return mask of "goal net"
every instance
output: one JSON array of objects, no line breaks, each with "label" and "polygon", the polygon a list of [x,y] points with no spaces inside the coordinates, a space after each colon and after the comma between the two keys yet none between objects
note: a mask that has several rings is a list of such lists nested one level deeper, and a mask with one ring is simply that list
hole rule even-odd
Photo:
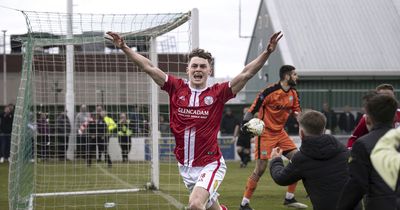
[{"label": "goal net", "polygon": [[75,14],[71,15],[59,13],[24,12],[28,28],[28,33],[12,37],[12,46],[23,53],[23,67],[15,112],[15,118],[13,127],[9,187],[10,209],[154,209],[183,209],[188,199],[188,193],[181,180],[173,152],[175,144],[169,128],[169,117],[168,96],[144,73],[110,42],[104,39],[105,31],[113,31],[122,35],[129,47],[147,57],[167,73],[186,77],[186,57],[192,46],[194,24],[192,11],[186,13],[114,15],[96,14]]}]

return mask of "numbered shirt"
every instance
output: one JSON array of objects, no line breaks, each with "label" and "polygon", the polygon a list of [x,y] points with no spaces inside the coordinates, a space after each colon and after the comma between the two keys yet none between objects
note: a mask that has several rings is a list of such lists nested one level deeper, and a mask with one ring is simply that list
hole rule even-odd
[{"label": "numbered shirt", "polygon": [[170,107],[170,122],[171,130],[175,137],[176,145],[174,152],[177,160],[180,164],[191,167],[204,166],[212,162],[220,159],[221,155],[217,140],[217,136],[220,126],[224,105],[227,101],[235,96],[232,92],[229,82],[219,83],[201,90],[194,89],[190,87],[188,81],[168,75],[165,83],[162,89],[166,91],[169,95]]}]

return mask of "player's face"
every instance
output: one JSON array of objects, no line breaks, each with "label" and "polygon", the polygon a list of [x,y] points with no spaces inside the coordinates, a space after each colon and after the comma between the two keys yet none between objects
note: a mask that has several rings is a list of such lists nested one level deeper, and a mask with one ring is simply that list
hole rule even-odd
[{"label": "player's face", "polygon": [[187,68],[187,75],[188,73],[190,83],[192,87],[201,89],[205,87],[209,75],[211,75],[211,68],[209,63],[207,59],[202,58],[198,57],[192,57]]},{"label": "player's face", "polygon": [[298,78],[297,72],[294,70],[293,70],[290,75],[290,77],[288,81],[288,84],[291,86],[296,86]]}]

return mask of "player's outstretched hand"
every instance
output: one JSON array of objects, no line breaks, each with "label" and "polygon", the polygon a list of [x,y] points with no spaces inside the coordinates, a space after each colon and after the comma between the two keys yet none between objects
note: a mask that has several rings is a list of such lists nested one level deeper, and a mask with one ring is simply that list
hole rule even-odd
[{"label": "player's outstretched hand", "polygon": [[269,45],[268,43],[267,52],[269,53],[273,53],[271,52],[275,51],[277,45],[280,39],[281,39],[283,35],[280,30],[279,32],[273,34],[270,38]]},{"label": "player's outstretched hand", "polygon": [[108,31],[105,36],[104,38],[105,38],[113,42],[116,47],[121,48],[122,48],[126,46],[126,44],[123,39],[120,35],[114,32]]}]

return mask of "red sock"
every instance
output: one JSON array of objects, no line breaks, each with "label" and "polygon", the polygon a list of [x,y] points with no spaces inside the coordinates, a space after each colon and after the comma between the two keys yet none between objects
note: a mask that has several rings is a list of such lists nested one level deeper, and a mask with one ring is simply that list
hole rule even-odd
[{"label": "red sock", "polygon": [[294,183],[288,186],[288,188],[287,192],[292,193],[294,193],[297,185],[297,182]]}]

